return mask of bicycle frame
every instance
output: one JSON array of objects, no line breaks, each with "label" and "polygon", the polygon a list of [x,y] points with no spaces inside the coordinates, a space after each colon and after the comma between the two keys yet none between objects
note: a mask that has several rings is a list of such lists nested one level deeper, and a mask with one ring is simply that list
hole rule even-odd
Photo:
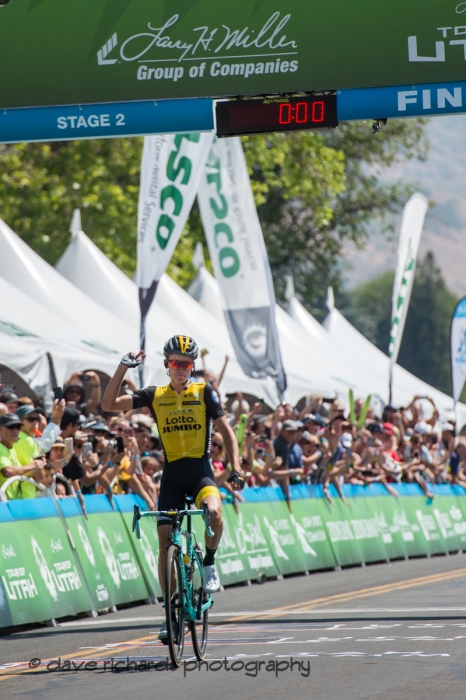
[{"label": "bicycle frame", "polygon": [[[171,543],[178,548],[180,557],[183,564],[181,568],[182,577],[183,603],[186,616],[188,621],[200,620],[203,613],[213,605],[212,595],[207,595],[207,600],[195,610],[191,603],[192,597],[190,587],[192,583],[189,579],[189,572],[194,556],[194,542],[195,534],[192,530],[192,516],[202,515],[207,533],[210,537],[214,534],[210,527],[210,518],[206,504],[203,510],[192,510],[188,509],[181,511],[140,511],[139,507],[135,504],[132,531],[136,533],[136,538],[140,540],[140,519],[146,517],[157,517],[161,515],[167,515],[173,518]],[[182,529],[182,522],[185,515],[187,519],[187,530]],[[186,552],[183,552],[182,537],[186,539]]]}]

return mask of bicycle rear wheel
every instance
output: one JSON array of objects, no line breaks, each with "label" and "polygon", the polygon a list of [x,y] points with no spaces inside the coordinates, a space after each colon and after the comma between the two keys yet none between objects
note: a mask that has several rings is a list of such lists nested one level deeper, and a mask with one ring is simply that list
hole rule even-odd
[{"label": "bicycle rear wheel", "polygon": [[[193,551],[193,572],[190,587],[190,595],[193,608],[200,611],[201,606],[208,601],[208,596],[203,589],[203,577],[202,552],[196,548]],[[207,647],[208,629],[208,608],[200,616],[200,618],[190,622],[189,624],[192,638],[193,648],[196,657],[200,662],[204,659]]]},{"label": "bicycle rear wheel", "polygon": [[181,663],[184,649],[185,627],[185,617],[183,588],[180,557],[178,548],[173,545],[168,548],[165,587],[165,604],[167,628],[168,640],[168,645],[171,659],[174,665],[179,667]]}]

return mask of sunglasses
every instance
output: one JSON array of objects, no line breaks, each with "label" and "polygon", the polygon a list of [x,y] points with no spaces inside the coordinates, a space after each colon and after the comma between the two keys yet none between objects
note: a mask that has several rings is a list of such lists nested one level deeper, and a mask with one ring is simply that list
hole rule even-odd
[{"label": "sunglasses", "polygon": [[21,424],[14,424],[16,425],[8,426],[3,426],[5,427],[9,430],[13,431],[17,431],[21,430]]},{"label": "sunglasses", "polygon": [[190,361],[168,360],[168,365],[170,368],[177,369],[192,370],[194,367],[194,362]]},{"label": "sunglasses", "polygon": [[27,421],[32,423],[33,422],[37,422],[39,421],[39,417],[37,416],[30,416],[26,417],[26,419]]},{"label": "sunglasses", "polygon": [[211,443],[213,447],[217,447],[218,449],[222,449],[223,447],[224,446],[220,443],[213,441],[211,442],[213,443]]}]

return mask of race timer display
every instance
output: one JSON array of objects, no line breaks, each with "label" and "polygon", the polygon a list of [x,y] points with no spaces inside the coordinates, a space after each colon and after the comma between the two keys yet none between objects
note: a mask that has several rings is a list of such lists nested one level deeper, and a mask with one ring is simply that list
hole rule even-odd
[{"label": "race timer display", "polygon": [[216,103],[217,136],[224,137],[235,135],[313,129],[338,126],[337,115],[336,94],[309,97],[289,98],[273,98],[227,101],[221,101]]}]

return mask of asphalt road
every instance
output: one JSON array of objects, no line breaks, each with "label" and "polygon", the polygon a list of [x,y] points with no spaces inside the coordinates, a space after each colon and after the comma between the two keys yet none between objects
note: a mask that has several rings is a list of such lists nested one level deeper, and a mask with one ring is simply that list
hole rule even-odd
[{"label": "asphalt road", "polygon": [[412,700],[464,700],[466,693],[466,559],[465,555],[406,561],[295,577],[258,585],[231,588],[216,595],[212,613],[207,662],[200,669],[194,664],[188,637],[184,666],[175,671],[169,666],[167,649],[156,640],[164,609],[160,606],[143,605],[92,618],[63,622],[55,628],[22,629],[0,637],[0,698],[43,700],[106,700],[159,698],[179,700],[183,696],[209,700],[221,697],[278,698],[289,697],[327,700],[353,698],[375,700],[408,697]]}]

